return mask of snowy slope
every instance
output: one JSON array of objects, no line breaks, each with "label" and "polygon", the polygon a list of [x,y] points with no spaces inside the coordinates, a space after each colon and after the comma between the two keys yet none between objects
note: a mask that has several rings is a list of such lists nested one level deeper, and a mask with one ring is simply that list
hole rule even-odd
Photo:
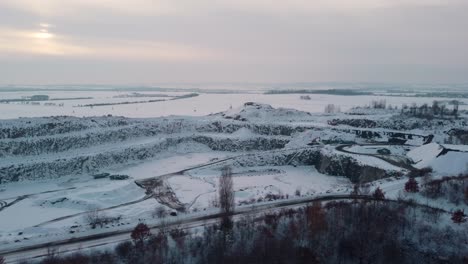
[{"label": "snowy slope", "polygon": [[444,148],[440,144],[434,143],[429,143],[431,144],[424,145],[417,148],[415,148],[407,153],[407,156],[412,159],[414,163],[416,163],[418,167],[423,167],[428,166],[430,162],[436,158],[443,150]]},{"label": "snowy slope", "polygon": [[408,152],[407,156],[412,159],[415,163],[414,167],[418,168],[431,167],[434,171],[435,174],[449,176],[455,176],[462,173],[466,173],[468,170],[468,151],[462,151],[467,149],[465,146],[446,145],[442,145],[435,143],[430,143],[432,144],[423,145]]}]

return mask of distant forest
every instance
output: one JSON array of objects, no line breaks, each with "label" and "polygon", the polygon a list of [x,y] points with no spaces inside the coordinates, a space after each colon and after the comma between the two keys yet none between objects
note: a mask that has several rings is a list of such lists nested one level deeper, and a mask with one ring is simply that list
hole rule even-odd
[{"label": "distant forest", "polygon": [[375,95],[371,92],[359,91],[347,89],[339,89],[317,90],[305,90],[307,89],[300,90],[292,89],[289,89],[285,90],[270,90],[264,93],[267,94],[319,94],[340,95]]}]

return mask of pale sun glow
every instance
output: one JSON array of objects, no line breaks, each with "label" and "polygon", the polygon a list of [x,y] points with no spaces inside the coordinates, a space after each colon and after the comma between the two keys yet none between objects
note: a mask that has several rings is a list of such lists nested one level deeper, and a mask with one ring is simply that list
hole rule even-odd
[{"label": "pale sun glow", "polygon": [[39,39],[48,39],[53,37],[54,35],[46,31],[40,30],[42,31],[33,34],[33,37]]}]

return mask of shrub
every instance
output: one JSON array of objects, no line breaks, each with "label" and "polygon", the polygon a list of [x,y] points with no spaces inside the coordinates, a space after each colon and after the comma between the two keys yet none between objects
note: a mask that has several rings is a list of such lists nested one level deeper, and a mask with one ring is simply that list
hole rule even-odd
[{"label": "shrub", "polygon": [[131,234],[131,237],[135,244],[138,245],[143,245],[145,240],[149,238],[151,235],[150,229],[147,225],[143,223],[139,223],[134,229]]},{"label": "shrub", "polygon": [[153,217],[164,218],[168,215],[168,213],[164,206],[161,205],[161,206],[156,207],[154,212],[153,213]]},{"label": "shrub", "polygon": [[121,243],[120,243],[116,246],[115,251],[116,255],[121,259],[129,259],[133,252],[133,247],[131,242],[130,241],[126,241]]},{"label": "shrub", "polygon": [[405,191],[408,192],[414,193],[419,192],[419,185],[417,181],[412,177],[405,183]]},{"label": "shrub", "polygon": [[385,199],[385,194],[379,186],[377,189],[376,188],[373,194],[372,193],[373,198],[381,200]]},{"label": "shrub", "polygon": [[451,218],[454,223],[459,224],[466,222],[466,216],[462,210],[459,209],[452,213],[452,217]]},{"label": "shrub", "polygon": [[340,107],[333,104],[329,104],[325,106],[324,113],[337,113],[341,112],[341,111]]}]

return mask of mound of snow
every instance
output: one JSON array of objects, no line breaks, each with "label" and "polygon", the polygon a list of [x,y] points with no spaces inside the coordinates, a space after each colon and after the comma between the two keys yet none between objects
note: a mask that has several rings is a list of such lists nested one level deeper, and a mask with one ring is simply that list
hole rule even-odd
[{"label": "mound of snow", "polygon": [[293,120],[299,120],[310,119],[311,116],[310,113],[297,110],[293,109],[283,108],[274,108],[270,105],[251,102],[249,102],[238,108],[230,109],[224,112],[220,113],[220,115],[227,119],[241,120],[242,121],[253,120],[266,121],[264,122],[273,121],[284,120],[288,121]]},{"label": "mound of snow", "polygon": [[421,168],[426,166],[440,154],[444,149],[440,144],[435,143],[431,143],[429,144],[420,146],[420,147],[415,148],[407,153],[407,156],[418,166],[416,167],[421,167]]},{"label": "mound of snow", "polygon": [[435,143],[431,143],[414,149],[408,152],[407,156],[412,159],[415,163],[414,167],[418,168],[431,167],[435,174],[447,176],[455,176],[462,173],[466,173],[468,170],[468,152],[464,152],[465,148],[464,146],[449,145],[445,146]]},{"label": "mound of snow", "polygon": [[445,154],[438,157],[431,162],[430,165],[433,169],[434,172],[440,175],[447,176],[456,176],[460,174],[468,173],[468,152],[462,152],[450,151]]},{"label": "mound of snow", "polygon": [[450,150],[455,150],[464,152],[468,152],[468,145],[456,145],[448,144],[444,144],[443,147]]}]

